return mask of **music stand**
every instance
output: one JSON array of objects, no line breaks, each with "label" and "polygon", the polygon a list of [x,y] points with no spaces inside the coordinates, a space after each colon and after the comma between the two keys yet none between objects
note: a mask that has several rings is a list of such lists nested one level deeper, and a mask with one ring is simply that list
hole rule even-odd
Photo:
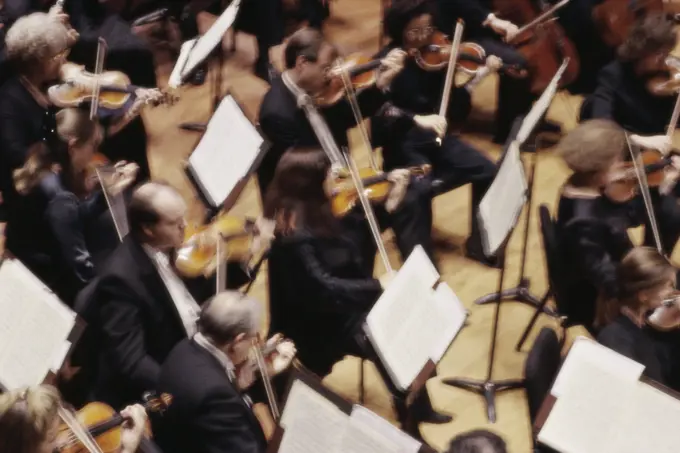
[{"label": "music stand", "polygon": [[[534,144],[534,157],[530,166],[528,181],[527,200],[528,212],[525,218],[521,257],[520,271],[517,284],[515,287],[502,290],[500,293],[502,301],[513,301],[522,303],[535,308],[541,307],[542,312],[551,316],[557,316],[554,310],[546,305],[541,303],[546,297],[539,298],[531,293],[530,286],[530,280],[525,274],[526,266],[531,215],[530,214],[532,206],[536,169],[536,151],[539,147]],[[520,130],[526,116],[523,115],[516,118],[513,124],[510,135],[504,146],[504,154],[512,143]],[[498,293],[491,293],[477,299],[474,303],[478,305],[483,305],[491,303],[495,303],[498,297]],[[505,259],[503,256],[501,265],[505,267]],[[541,136],[536,135],[536,141]]]},{"label": "music stand", "polygon": [[[223,12],[213,25],[204,35],[184,43],[178,61],[178,65],[171,76],[171,86],[177,86],[185,82],[211,55],[215,55],[217,67],[213,75],[211,85],[212,96],[210,110],[214,114],[219,106],[222,98],[223,82],[222,72],[225,60],[225,52],[222,48],[222,39],[229,29],[233,26],[239,11],[241,0],[234,0],[226,7],[227,0],[221,0],[221,8]],[[197,132],[205,131],[207,124],[198,122],[183,122],[179,127],[185,130]],[[188,45],[185,52],[185,45]]]},{"label": "music stand", "polygon": [[[500,195],[503,204],[507,206],[518,205],[514,212],[508,212],[508,218],[498,220],[507,224],[502,240],[495,239],[493,245],[490,231],[486,232],[488,228],[481,228],[484,235],[485,252],[488,257],[500,251],[501,269],[498,285],[498,289],[495,295],[495,309],[492,327],[491,342],[486,378],[482,380],[477,380],[461,378],[452,378],[441,380],[445,384],[480,394],[484,397],[487,408],[488,420],[492,423],[496,423],[495,395],[499,392],[515,389],[522,388],[524,384],[523,380],[493,380],[493,369],[495,361],[497,338],[504,279],[506,271],[506,259],[507,245],[517,224],[522,208],[526,203],[527,186],[520,155],[519,142],[513,142],[504,155],[495,180],[484,199],[493,199]],[[502,188],[498,177],[502,175],[506,180],[508,174],[518,180],[509,182],[525,186],[521,195],[518,191],[516,199],[504,199],[515,195],[510,191],[494,190],[496,183]],[[478,212],[480,223],[485,226],[491,224],[482,211],[483,199]],[[513,176],[510,165],[515,166],[519,174]]]}]

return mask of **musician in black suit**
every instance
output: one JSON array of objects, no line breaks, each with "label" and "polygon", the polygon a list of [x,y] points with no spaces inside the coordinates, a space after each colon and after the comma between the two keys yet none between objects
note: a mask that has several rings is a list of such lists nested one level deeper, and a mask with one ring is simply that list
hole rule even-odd
[{"label": "musician in black suit", "polygon": [[[184,340],[174,348],[162,366],[158,387],[159,391],[173,395],[172,405],[154,427],[154,437],[165,453],[265,453],[266,440],[260,425],[252,410],[252,401],[245,392],[256,382],[255,368],[250,351],[261,325],[263,314],[262,306],[258,301],[235,292],[222,292],[204,304],[198,322],[198,333],[191,339]],[[296,349],[290,341],[279,342],[276,348],[277,352],[268,370],[271,377],[289,367]]]},{"label": "musician in black suit", "polygon": [[136,189],[132,196],[128,210],[130,233],[113,253],[101,270],[91,297],[95,304],[94,328],[99,332],[101,349],[95,389],[95,398],[117,407],[140,398],[143,392],[157,388],[160,366],[175,345],[194,334],[199,308],[170,263],[170,251],[183,243],[186,205],[178,193],[170,186],[160,183],[147,183]]},{"label": "musician in black suit", "polygon": [[[594,92],[584,100],[580,115],[581,121],[598,118],[612,120],[630,132],[629,138],[631,143],[639,146],[643,149],[654,149],[664,153],[668,152],[672,146],[672,141],[665,134],[676,100],[675,91],[657,90],[652,80],[667,73],[666,59],[676,46],[677,40],[674,23],[663,14],[650,14],[635,24],[626,40],[618,50],[619,58],[602,69],[599,75],[597,86]],[[680,224],[680,210],[676,204],[680,190],[676,185],[674,192],[663,196],[659,203],[659,212],[656,216],[663,236],[662,246],[670,253],[675,242],[673,237]],[[651,228],[646,227],[646,245],[654,245]]]},{"label": "musician in black suit", "polygon": [[[259,120],[263,132],[272,143],[257,171],[258,181],[261,194],[265,193],[272,179],[279,160],[285,151],[292,147],[321,147],[325,136],[341,147],[347,145],[347,130],[357,125],[349,103],[344,99],[328,107],[320,107],[315,103],[307,110],[299,105],[314,98],[325,90],[329,84],[327,74],[338,55],[333,45],[324,40],[320,32],[312,29],[302,29],[291,36],[285,50],[286,71],[278,78],[272,81],[272,86],[264,98],[260,109]],[[401,206],[392,214],[378,215],[384,220],[383,227],[391,226],[394,230],[402,257],[407,257],[416,245],[421,245],[432,258],[431,231],[431,210],[428,187],[417,183],[410,185]],[[385,100],[382,90],[386,88],[402,66],[405,52],[397,50],[382,59],[386,70],[381,71],[375,87],[367,88],[358,94],[358,102],[364,115],[370,116],[380,108]],[[359,206],[348,215],[364,217]],[[318,121],[314,119],[315,114],[321,117]]]}]

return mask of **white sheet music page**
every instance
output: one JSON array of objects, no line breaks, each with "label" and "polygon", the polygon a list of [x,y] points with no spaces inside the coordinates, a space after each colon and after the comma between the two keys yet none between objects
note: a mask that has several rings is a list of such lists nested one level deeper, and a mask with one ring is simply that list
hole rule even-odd
[{"label": "white sheet music page", "polygon": [[[629,410],[632,396],[638,383],[623,379],[619,379],[616,375],[596,366],[582,368],[580,373],[573,376],[564,384],[561,395],[555,403],[538,436],[539,441],[562,453],[622,453],[609,449],[613,438],[626,434],[626,427],[620,425],[621,416]],[[646,453],[645,450],[635,453]]]},{"label": "white sheet music page", "polygon": [[598,367],[614,374],[620,379],[631,383],[638,382],[644,370],[644,366],[586,337],[577,337],[570,349],[551,390],[551,394],[556,397],[560,397],[565,388],[574,377],[580,374],[587,373],[589,368]]},{"label": "white sheet music page", "polygon": [[468,315],[465,307],[451,288],[446,283],[442,282],[437,286],[432,300],[433,304],[437,305],[437,323],[440,327],[437,329],[442,333],[433,346],[431,357],[434,363],[438,363],[446,352],[453,340],[464,325]]},{"label": "white sheet music page", "polygon": [[9,390],[42,383],[48,372],[63,361],[66,342],[75,324],[76,314],[66,306],[36,277],[25,268],[19,261],[6,259],[0,265],[0,327],[0,384]]},{"label": "white sheet music page", "polygon": [[551,104],[559,86],[559,82],[569,63],[569,59],[566,59],[553,77],[553,78],[540,97],[534,104],[529,112],[525,117],[515,139],[520,145],[524,143],[535,128],[539,121],[543,118]]},{"label": "white sheet music page", "polygon": [[218,206],[223,203],[242,179],[247,176],[250,169],[258,157],[264,140],[257,130],[245,115],[234,98],[229,94],[221,102],[217,110],[211,119],[204,134],[189,159],[189,164],[194,176],[209,202],[214,206]]},{"label": "white sheet music page", "polygon": [[368,429],[380,435],[391,442],[391,449],[386,453],[418,453],[422,444],[414,439],[380,416],[360,405],[354,405],[350,418],[350,434],[354,426],[360,426],[364,429]]},{"label": "white sheet music page", "polygon": [[494,256],[514,227],[527,198],[526,194],[528,187],[519,150],[519,144],[516,140],[510,146],[491,185],[480,203],[477,215],[481,224],[484,252],[488,256]]},{"label": "white sheet music page", "polygon": [[638,382],[632,398],[630,409],[625,413],[620,423],[620,435],[613,437],[609,451],[613,453],[639,453],[643,452],[666,453],[677,453],[680,445],[680,430],[677,426],[680,422],[680,401],[672,396],[646,383]]},{"label": "white sheet music page", "polygon": [[214,49],[221,45],[223,37],[233,24],[240,8],[241,0],[233,0],[230,4],[205,34],[199,38],[196,44],[189,54],[187,62],[182,71],[181,76],[183,78],[190,73],[207,58]]},{"label": "white sheet music page", "polygon": [[335,405],[302,381],[296,380],[291,387],[280,421],[280,425],[285,431],[278,450],[279,453],[344,453],[342,449],[343,438],[349,426],[349,415],[343,412]]},{"label": "white sheet music page", "polygon": [[172,88],[177,88],[182,85],[183,79],[183,71],[186,66],[187,61],[190,53],[194,47],[195,43],[197,42],[197,38],[195,38],[184,42],[181,46],[180,53],[168,81],[168,86]]},{"label": "white sheet music page", "polygon": [[412,253],[376,303],[367,317],[366,328],[369,338],[396,386],[403,390],[407,389],[427,362],[440,348],[441,338],[448,335],[450,326],[444,324],[436,302],[433,287],[439,279],[439,275],[421,246],[417,247]]}]

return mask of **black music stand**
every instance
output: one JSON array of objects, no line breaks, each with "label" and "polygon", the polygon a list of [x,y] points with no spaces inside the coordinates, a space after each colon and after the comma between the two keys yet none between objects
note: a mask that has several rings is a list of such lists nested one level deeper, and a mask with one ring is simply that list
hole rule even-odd
[{"label": "black music stand", "polygon": [[[555,311],[542,302],[546,297],[539,298],[531,293],[530,288],[530,280],[525,273],[527,257],[528,239],[530,228],[531,213],[535,180],[537,152],[539,148],[538,144],[541,136],[537,134],[530,149],[526,149],[522,150],[534,154],[530,167],[528,180],[527,201],[527,215],[525,216],[520,270],[520,274],[518,278],[518,284],[514,287],[500,291],[501,301],[516,301],[530,306],[534,308],[540,307],[544,313],[554,317],[558,316]],[[515,121],[508,139],[504,147],[504,154],[516,136],[524,120],[524,116],[519,116]],[[474,303],[478,305],[483,305],[497,302],[499,293],[491,293],[477,299]],[[505,264],[504,256],[501,263],[504,268]]]},{"label": "black music stand", "polygon": [[[506,263],[507,245],[517,224],[518,216],[506,233],[505,237],[496,254],[500,257],[501,263],[501,270],[499,279],[497,292],[493,294],[493,300],[495,303],[495,309],[492,327],[491,341],[486,378],[483,380],[477,380],[462,378],[449,378],[441,380],[445,384],[480,394],[484,397],[487,409],[487,414],[488,420],[492,423],[496,423],[496,412],[495,395],[503,391],[521,388],[524,386],[524,381],[516,379],[510,380],[493,380],[493,371],[495,360],[498,330],[500,315],[500,308],[503,295],[503,284],[507,266]],[[503,160],[507,159],[509,144],[502,159]]]}]

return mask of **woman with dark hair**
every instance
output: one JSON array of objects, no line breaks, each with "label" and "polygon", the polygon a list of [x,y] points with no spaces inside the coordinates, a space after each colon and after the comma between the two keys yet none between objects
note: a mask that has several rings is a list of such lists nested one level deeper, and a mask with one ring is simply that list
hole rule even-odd
[{"label": "woman with dark hair", "polygon": [[680,318],[680,309],[675,302],[665,310],[659,312],[659,316],[649,316],[656,310],[661,308],[665,300],[677,293],[675,287],[677,271],[668,260],[651,247],[638,247],[631,250],[623,259],[618,268],[618,296],[602,302],[599,315],[600,320],[605,326],[597,337],[598,342],[644,365],[646,376],[664,385],[677,387],[677,368],[680,363],[676,355],[680,350],[680,335],[677,329],[667,331],[662,327],[669,321],[673,321],[677,325]]},{"label": "woman with dark hair", "polygon": [[[273,180],[265,197],[264,216],[276,221],[276,237],[272,244],[269,257],[269,287],[271,318],[270,331],[280,332],[296,344],[299,358],[306,367],[321,377],[329,374],[334,364],[348,354],[375,360],[375,354],[370,347],[361,328],[364,319],[381,294],[383,287],[391,277],[388,273],[379,279],[374,278],[370,259],[362,256],[358,244],[371,239],[364,220],[361,225],[346,225],[358,221],[349,217],[339,221],[333,216],[330,199],[333,177],[330,164],[324,152],[318,149],[294,149],[285,153],[279,163]],[[447,422],[450,418],[433,412],[426,390],[423,390],[415,409],[419,420],[438,423]],[[389,380],[385,383],[394,390]],[[400,421],[405,414],[400,413]]]},{"label": "woman with dark hair", "polygon": [[[49,246],[39,251],[46,266],[35,266],[32,257],[17,256],[31,268],[69,305],[75,296],[95,275],[95,261],[92,253],[108,254],[119,243],[114,228],[102,229],[104,222],[100,219],[108,211],[105,197],[98,186],[97,176],[91,171],[93,158],[102,138],[101,126],[89,119],[88,112],[76,109],[64,109],[56,114],[56,133],[54,138],[45,143],[37,143],[31,150],[25,164],[13,172],[16,192],[22,196],[40,200],[41,209],[36,210],[37,217],[29,220],[44,227]],[[113,180],[106,182],[109,193],[114,196],[134,181],[138,168],[136,164],[118,166]],[[113,226],[107,215],[108,225]]]},{"label": "woman with dark hair", "polygon": [[[396,75],[387,92],[389,102],[373,122],[373,134],[383,144],[384,168],[389,169],[428,164],[432,166],[433,187],[431,193],[432,197],[468,183],[472,183],[471,222],[471,233],[467,243],[466,252],[468,257],[490,265],[497,265],[497,260],[489,260],[483,255],[480,231],[475,213],[478,205],[496,174],[496,166],[482,153],[453,135],[447,133],[447,123],[466,119],[471,105],[470,89],[486,74],[498,67],[498,60],[492,57],[488,67],[464,87],[454,88],[451,98],[448,117],[444,118],[434,113],[439,111],[446,74],[446,68],[436,71],[423,70],[412,58],[406,61],[403,70]],[[401,48],[407,52],[421,48],[428,43],[435,30],[433,23],[434,12],[433,5],[429,0],[396,0],[387,11],[385,17],[385,29],[391,43],[379,54],[384,56],[394,49]],[[439,137],[441,145],[436,142]]]}]

